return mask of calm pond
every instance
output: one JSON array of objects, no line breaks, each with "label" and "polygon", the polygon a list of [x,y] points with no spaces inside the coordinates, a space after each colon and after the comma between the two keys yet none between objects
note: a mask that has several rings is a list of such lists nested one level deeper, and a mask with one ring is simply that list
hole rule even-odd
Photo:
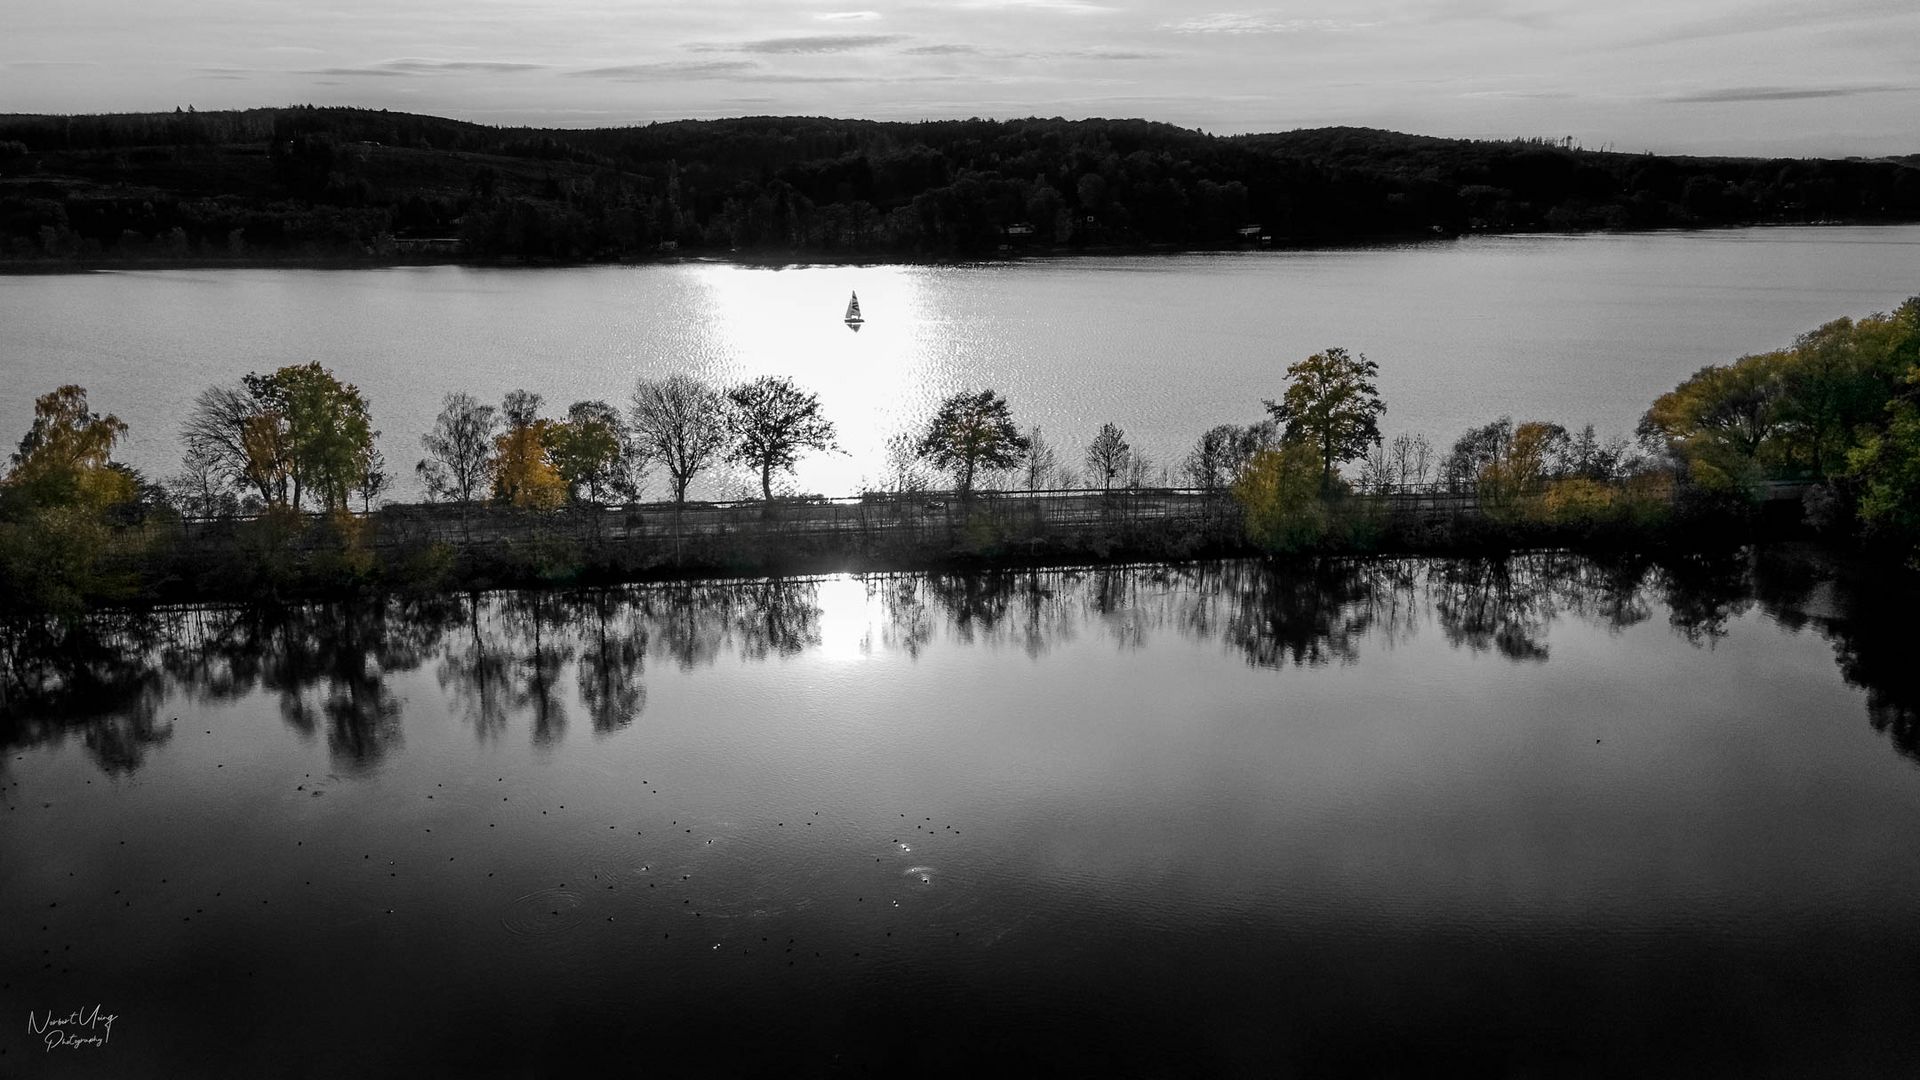
[{"label": "calm pond", "polygon": [[[1911,592],[1848,579],[1807,550],[1659,565],[1537,553],[1499,561],[1391,560],[702,583],[259,611],[195,609],[105,618],[65,641],[9,627],[0,825],[0,998],[9,1010],[0,1073],[32,1076],[537,1075],[596,1059],[638,1075],[1292,1075],[1300,1073],[1905,1076],[1920,1059],[1920,923],[1912,917],[1920,886],[1920,678],[1911,659]],[[71,1015],[97,1006],[114,1017],[108,1043],[51,1050],[19,1020],[55,1014],[77,1038],[101,1033]]]},{"label": "calm pond", "polygon": [[[968,266],[835,266],[769,270],[710,263],[559,269],[212,270],[0,277],[0,433],[14,441],[31,423],[33,397],[69,382],[87,386],[93,406],[132,425],[122,458],[157,477],[179,470],[178,422],[201,389],[285,364],[318,361],[367,392],[400,500],[416,498],[412,467],[445,393],[464,389],[494,403],[514,387],[541,393],[552,416],[581,399],[626,404],[637,377],[687,371],[721,383],[775,373],[818,393],[845,452],[803,458],[794,489],[839,497],[883,477],[886,439],[922,425],[940,399],[957,389],[994,387],[1007,397],[1021,426],[1039,424],[1070,465],[1103,422],[1119,423],[1133,447],[1172,471],[1206,428],[1261,418],[1261,401],[1283,393],[1285,365],[1337,344],[1379,363],[1385,434],[1422,433],[1439,446],[1503,414],[1628,435],[1651,401],[1702,366],[1782,346],[1829,319],[1889,310],[1920,290],[1920,226],[1744,229],[1693,233],[1507,236],[1346,250],[1043,260]],[[695,496],[729,495],[750,483],[746,476],[713,475]],[[853,290],[869,321],[855,334],[840,319]]]}]

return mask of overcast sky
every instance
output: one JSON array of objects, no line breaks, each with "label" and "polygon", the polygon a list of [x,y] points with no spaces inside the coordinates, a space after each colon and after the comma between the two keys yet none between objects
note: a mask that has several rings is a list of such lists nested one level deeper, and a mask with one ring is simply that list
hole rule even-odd
[{"label": "overcast sky", "polygon": [[1486,0],[1320,0],[1216,7],[1168,0],[856,0],[857,6],[763,0],[0,0],[0,112],[96,112],[310,103],[383,107],[499,124],[585,126],[761,114],[910,119],[986,116],[1145,117],[1222,134],[1344,124],[1462,137],[1571,136],[1588,147],[1638,151],[1836,155],[1920,152],[1920,0],[1611,0],[1581,3]]}]

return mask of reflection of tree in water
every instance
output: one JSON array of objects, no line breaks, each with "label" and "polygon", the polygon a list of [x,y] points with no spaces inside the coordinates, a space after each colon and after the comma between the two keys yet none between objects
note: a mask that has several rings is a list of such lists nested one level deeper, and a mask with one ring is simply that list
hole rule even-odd
[{"label": "reflection of tree in water", "polygon": [[934,620],[924,586],[925,578],[909,575],[869,579],[869,595],[878,595],[887,622],[882,630],[882,643],[888,647],[901,650],[915,660],[932,640]]},{"label": "reflection of tree in water", "polygon": [[626,594],[612,590],[597,590],[574,598],[572,622],[582,630],[577,675],[579,694],[597,735],[614,732],[633,723],[645,708],[644,659],[648,638],[646,627],[631,622],[632,606]]},{"label": "reflection of tree in water", "polygon": [[944,612],[957,640],[969,644],[981,637],[991,637],[1007,614],[1014,592],[1014,575],[1006,573],[971,573],[967,574],[931,574],[924,578],[925,586],[933,602]]},{"label": "reflection of tree in water", "polygon": [[1474,558],[1445,561],[1434,566],[1428,577],[1435,616],[1449,644],[1476,652],[1494,650],[1508,659],[1541,662],[1548,660],[1545,632],[1558,613],[1553,586],[1557,560],[1552,555],[1521,555],[1504,558]]},{"label": "reflection of tree in water", "polygon": [[1042,656],[1056,641],[1071,639],[1082,614],[1073,606],[1085,572],[1025,570],[968,574],[911,574],[868,578],[869,595],[879,597],[884,620],[881,642],[916,659],[933,640],[937,623],[943,619],[954,639],[963,644],[1015,644],[1030,657]]},{"label": "reflection of tree in water", "polygon": [[1874,573],[1832,562],[1812,548],[1781,548],[1754,557],[1751,576],[1754,593],[1769,616],[1782,625],[1795,630],[1810,626],[1831,642],[1842,679],[1865,692],[1867,717],[1874,730],[1887,736],[1897,754],[1920,764],[1920,666],[1915,663],[1914,613],[1920,605],[1920,584],[1910,575]]},{"label": "reflection of tree in water", "polygon": [[1230,564],[1221,575],[1221,587],[1229,605],[1222,636],[1227,643],[1243,653],[1248,663],[1260,667],[1317,666],[1332,662],[1351,663],[1359,657],[1359,642],[1373,623],[1373,582],[1358,560],[1315,559],[1305,563],[1282,565],[1255,563]]},{"label": "reflection of tree in water", "polygon": [[340,767],[371,767],[401,742],[401,704],[388,683],[393,672],[417,669],[436,648],[450,610],[442,603],[412,605],[378,600],[352,603],[243,609],[199,609],[189,614],[190,631],[175,635],[163,652],[163,661],[178,685],[203,701],[234,700],[259,688],[277,693],[283,719],[306,736],[324,728],[331,756]]},{"label": "reflection of tree in water", "polygon": [[[0,738],[7,747],[51,745],[77,734],[103,770],[130,772],[173,731],[158,715],[169,692],[214,704],[270,692],[293,729],[326,740],[333,759],[346,767],[372,768],[402,743],[402,708],[391,678],[436,658],[440,685],[482,739],[496,737],[524,713],[535,743],[552,743],[564,734],[568,672],[598,734],[629,727],[646,706],[645,661],[649,653],[689,670],[733,652],[746,661],[801,654],[822,641],[817,582],[776,580],[652,586],[568,594],[516,593],[459,596],[424,603],[366,602],[255,609],[187,609],[147,615],[105,615],[72,625],[25,621],[0,622]],[[1647,621],[1662,599],[1677,633],[1695,644],[1710,645],[1757,603],[1784,628],[1811,628],[1831,639],[1843,677],[1866,692],[1869,718],[1901,754],[1920,763],[1920,670],[1906,645],[1916,595],[1883,579],[1848,582],[1844,570],[1786,548],[1756,555],[1687,556],[1660,563],[1533,552],[1502,559],[1349,559],[1280,564],[1256,562],[870,577],[864,581],[884,612],[880,641],[915,658],[945,632],[955,642],[1018,648],[1035,658],[1091,625],[1124,648],[1140,647],[1155,628],[1172,626],[1192,640],[1224,642],[1256,667],[1306,666],[1356,660],[1366,640],[1385,647],[1412,636],[1430,609],[1449,643],[1525,662],[1545,661],[1550,623],[1571,614],[1615,630]]]},{"label": "reflection of tree in water", "polygon": [[1746,551],[1724,553],[1683,553],[1662,563],[1658,574],[1671,625],[1691,643],[1710,645],[1726,635],[1729,621],[1746,613],[1754,603],[1750,558]]},{"label": "reflection of tree in water", "polygon": [[763,660],[772,655],[793,656],[822,643],[817,581],[796,579],[767,579],[738,583],[729,598],[734,632],[738,633],[738,646],[743,659]]},{"label": "reflection of tree in water", "polygon": [[510,691],[513,708],[531,713],[533,741],[538,745],[552,745],[564,735],[567,711],[557,692],[562,668],[575,652],[563,629],[564,606],[556,595],[538,591],[508,593],[502,605],[512,651]]},{"label": "reflection of tree in water", "polygon": [[148,661],[158,628],[147,618],[123,615],[76,623],[53,620],[0,621],[0,746],[11,748],[56,744],[76,732],[99,767],[107,773],[130,773],[143,764],[148,748],[167,741],[173,735],[173,723],[159,721],[157,714],[166,689],[161,673]]},{"label": "reflection of tree in water", "polygon": [[1558,581],[1555,590],[1563,609],[1615,632],[1640,624],[1650,618],[1653,612],[1647,583],[1652,564],[1642,557],[1589,558],[1558,556]]},{"label": "reflection of tree in water", "polygon": [[506,642],[486,628],[482,610],[490,607],[477,592],[462,598],[460,628],[442,656],[437,675],[442,691],[451,689],[457,706],[482,740],[491,739],[504,731],[509,714],[509,686],[512,661]]},{"label": "reflection of tree in water", "polygon": [[709,665],[716,661],[727,638],[730,587],[721,585],[677,583],[640,590],[635,602],[638,614],[653,630],[652,640],[655,653],[670,658],[682,671]]}]

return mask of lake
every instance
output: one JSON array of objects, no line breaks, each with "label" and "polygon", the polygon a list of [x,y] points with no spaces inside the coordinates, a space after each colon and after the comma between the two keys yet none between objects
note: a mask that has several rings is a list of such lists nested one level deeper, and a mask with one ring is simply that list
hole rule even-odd
[{"label": "lake", "polygon": [[[1911,662],[1912,586],[1859,580],[1807,550],[1659,563],[1535,553],[1498,561],[1405,559],[686,583],[575,593],[497,593],[265,610],[195,608],[103,616],[67,635],[6,625],[0,873],[0,1073],[33,1076],[532,1075],[591,1061],[646,1075],[1433,1075],[1908,1076],[1919,1059],[1920,896],[1920,681]],[[113,1016],[109,1041],[48,1051],[19,1021],[53,1013],[80,1037],[94,1005]]]},{"label": "lake", "polygon": [[[881,479],[887,437],[918,429],[944,395],[989,386],[1006,395],[1021,426],[1039,425],[1071,466],[1102,423],[1114,422],[1177,483],[1183,455],[1207,427],[1262,418],[1262,400],[1282,395],[1285,366],[1335,344],[1379,363],[1385,434],[1421,433],[1443,448],[1466,429],[1506,414],[1629,435],[1650,401],[1702,366],[1785,345],[1827,320],[1889,310],[1920,290],[1920,226],[1772,228],[1680,233],[1475,237],[1405,246],[1309,251],[1047,259],[959,266],[822,266],[772,270],[708,263],[519,270],[444,266],[356,270],[188,270],[0,277],[0,432],[14,441],[30,424],[33,398],[67,382],[87,386],[93,406],[132,425],[121,458],[157,477],[178,469],[178,422],[201,389],[287,364],[318,361],[367,393],[401,500],[419,496],[411,469],[445,392],[465,389],[490,402],[519,387],[541,393],[554,417],[576,400],[601,399],[624,406],[638,377],[687,371],[719,383],[782,374],[819,394],[844,452],[806,457],[791,482],[796,491],[845,496]],[[695,496],[729,496],[757,486],[745,473],[720,473],[695,486]],[[848,295],[857,290],[868,323],[856,334],[840,322]]]}]

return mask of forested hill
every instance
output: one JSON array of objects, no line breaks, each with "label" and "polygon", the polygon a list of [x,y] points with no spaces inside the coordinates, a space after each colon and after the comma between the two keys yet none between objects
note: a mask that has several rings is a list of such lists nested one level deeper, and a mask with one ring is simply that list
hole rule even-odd
[{"label": "forested hill", "polygon": [[1780,160],[1669,157],[1590,151],[1543,140],[1461,141],[1345,127],[1226,138],[1141,120],[981,120],[899,123],[813,118],[750,118],[590,130],[498,128],[400,112],[312,107],[90,116],[0,116],[0,260],[13,264],[198,259],[459,257],[566,261],[631,259],[665,250],[817,257],[949,257],[1013,250],[1306,244],[1473,231],[1575,230],[1829,221],[1920,221],[1920,159]]}]

